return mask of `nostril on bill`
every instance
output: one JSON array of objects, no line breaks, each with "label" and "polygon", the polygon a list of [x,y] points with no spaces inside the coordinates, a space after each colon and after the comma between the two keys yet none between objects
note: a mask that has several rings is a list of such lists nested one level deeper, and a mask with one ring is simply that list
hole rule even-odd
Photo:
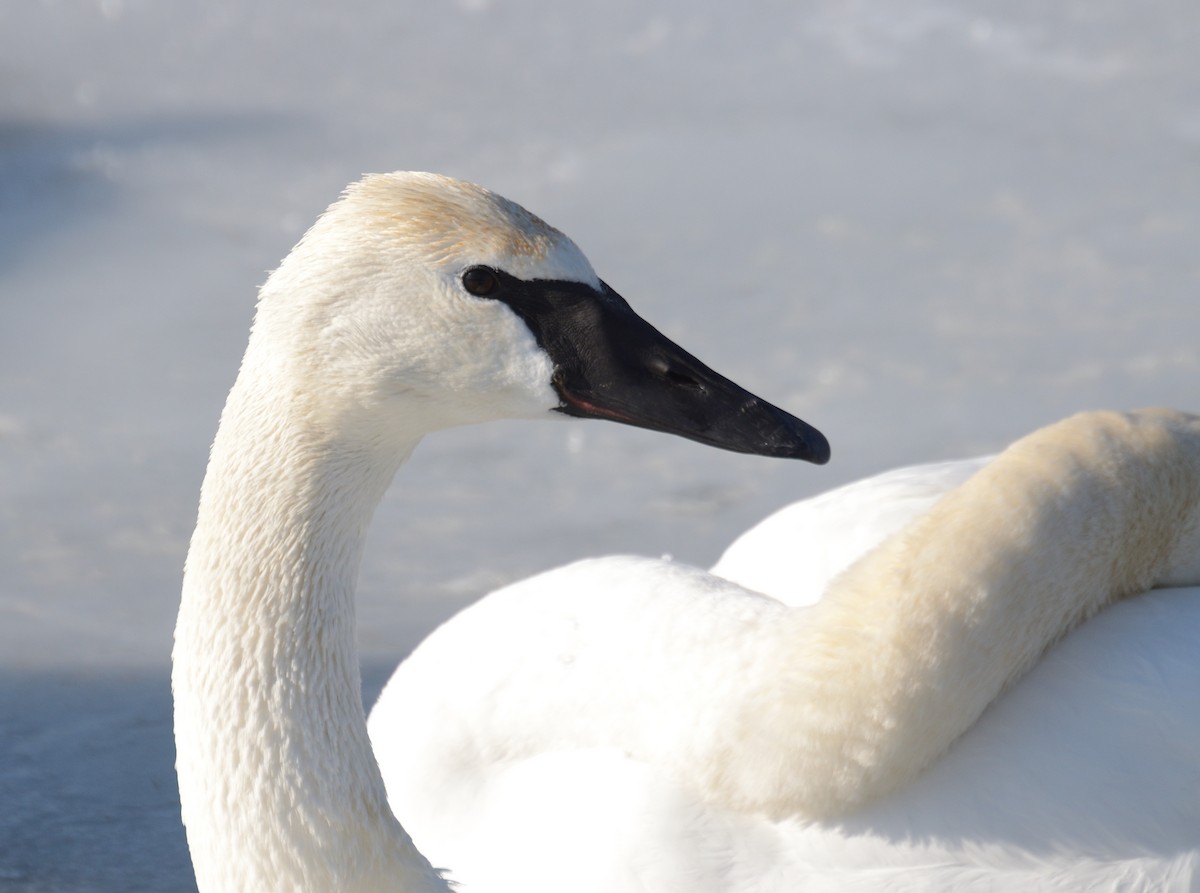
[{"label": "nostril on bill", "polygon": [[668,360],[659,359],[651,362],[651,369],[671,385],[697,391],[703,394],[707,389],[698,379],[685,369],[672,364]]},{"label": "nostril on bill", "polygon": [[666,378],[673,384],[702,392],[706,391],[703,385],[688,373],[673,369],[667,369],[665,373]]}]

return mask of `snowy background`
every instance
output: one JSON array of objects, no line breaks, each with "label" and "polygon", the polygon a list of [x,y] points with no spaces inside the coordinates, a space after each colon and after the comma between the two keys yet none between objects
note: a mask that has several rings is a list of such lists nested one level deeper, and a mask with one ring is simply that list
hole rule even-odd
[{"label": "snowy background", "polygon": [[154,3],[149,0],[11,0],[0,6],[0,891],[182,891],[193,889],[173,782],[168,660],[179,579],[208,445],[245,341],[257,285],[343,185],[365,171],[425,168],[477,180],[526,205],[579,242],[600,274],[657,326],[722,372],[821,427],[834,446],[827,468],[736,456],[610,424],[551,422],[454,431],[426,441],[379,511],[363,571],[359,613],[368,691],[439,620],[501,583],[580,556],[628,550],[710,564],[741,529],[785,502],[889,466],[991,451],[1034,427],[1084,407],[1200,406],[1200,6],[1186,2],[940,2],[936,0],[731,3],[520,0]]}]

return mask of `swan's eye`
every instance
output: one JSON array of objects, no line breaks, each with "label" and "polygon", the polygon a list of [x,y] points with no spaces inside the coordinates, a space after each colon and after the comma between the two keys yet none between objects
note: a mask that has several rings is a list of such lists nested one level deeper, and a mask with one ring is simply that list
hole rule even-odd
[{"label": "swan's eye", "polygon": [[461,279],[463,286],[467,292],[475,296],[484,297],[492,294],[498,290],[500,283],[495,271],[485,266],[476,266],[468,269],[463,273]]}]

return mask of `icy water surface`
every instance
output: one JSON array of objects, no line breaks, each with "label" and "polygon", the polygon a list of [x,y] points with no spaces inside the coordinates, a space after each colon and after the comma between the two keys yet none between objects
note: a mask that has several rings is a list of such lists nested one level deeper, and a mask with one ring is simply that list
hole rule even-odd
[{"label": "icy water surface", "polygon": [[771,2],[745,7],[714,3],[393,2],[152,4],[141,0],[61,1],[0,7],[0,804],[0,891],[187,891],[191,883],[172,775],[168,662],[179,578],[209,441],[243,346],[257,284],[343,185],[366,170],[432,169],[482,182],[526,205],[576,238],[602,276],[658,327],[715,367],[822,428],[834,445],[826,469],[734,456],[612,425],[552,421],[446,433],[423,444],[378,513],[361,579],[360,623],[370,691],[433,625],[499,584],[584,555],[634,551],[708,564],[739,531],[785,502],[893,465],[991,451],[1036,426],[1083,408],[1167,404],[1196,409],[1200,219],[1200,9],[1189,3]]}]

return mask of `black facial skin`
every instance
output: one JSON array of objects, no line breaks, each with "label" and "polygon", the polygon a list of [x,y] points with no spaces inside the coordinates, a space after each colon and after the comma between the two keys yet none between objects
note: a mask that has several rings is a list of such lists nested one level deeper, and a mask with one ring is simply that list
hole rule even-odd
[{"label": "black facial skin", "polygon": [[599,290],[577,282],[550,280],[523,280],[489,267],[475,266],[462,273],[463,289],[477,297],[504,302],[523,320],[556,366],[552,383],[561,400],[558,412],[582,418],[600,418],[676,435],[722,449],[771,457],[796,458],[823,465],[831,457],[827,438],[811,425],[760,399],[704,365],[640,318],[617,293],[602,282]]}]

